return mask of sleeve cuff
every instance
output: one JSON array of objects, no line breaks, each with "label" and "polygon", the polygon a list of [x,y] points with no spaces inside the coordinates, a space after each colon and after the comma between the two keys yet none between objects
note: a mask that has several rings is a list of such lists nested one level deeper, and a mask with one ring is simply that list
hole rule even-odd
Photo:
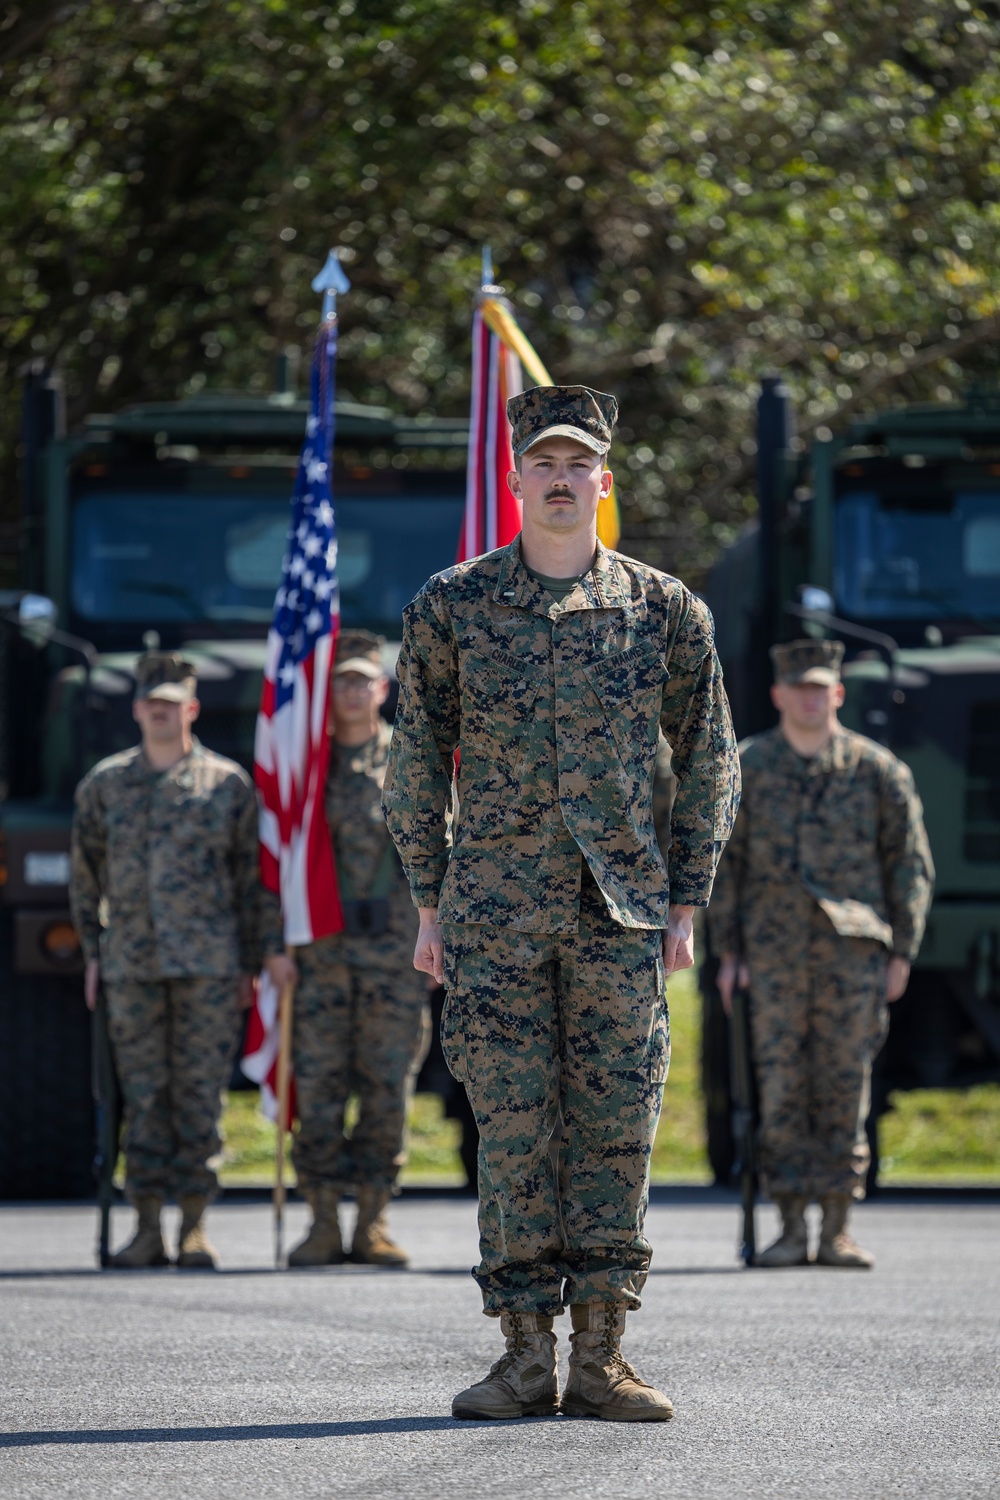
[{"label": "sleeve cuff", "polygon": [[669,901],[671,905],[682,905],[705,909],[709,904],[709,900],[703,891],[687,891],[671,887],[669,891]]},{"label": "sleeve cuff", "polygon": [[418,908],[435,908],[439,905],[440,897],[441,883],[432,884],[424,882],[418,882],[410,881],[410,888],[411,896],[414,906]]}]

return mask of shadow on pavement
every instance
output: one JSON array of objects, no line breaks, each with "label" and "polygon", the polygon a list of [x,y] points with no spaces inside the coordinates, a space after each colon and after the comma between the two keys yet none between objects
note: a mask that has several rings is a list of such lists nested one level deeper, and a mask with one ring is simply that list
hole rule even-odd
[{"label": "shadow on pavement", "polygon": [[209,1427],[49,1430],[0,1433],[0,1449],[21,1448],[54,1445],[114,1445],[319,1439],[338,1437],[387,1435],[415,1432],[505,1427],[506,1422],[457,1420],[449,1416],[441,1415],[348,1421]]},{"label": "shadow on pavement", "polygon": [[412,1276],[459,1277],[466,1278],[471,1275],[470,1267],[412,1267],[336,1266],[301,1267],[289,1272],[288,1268],[260,1267],[177,1270],[171,1267],[116,1269],[102,1269],[96,1266],[30,1269],[18,1268],[0,1270],[0,1283],[9,1280],[37,1280],[99,1277],[117,1283],[149,1279],[188,1285],[194,1282],[208,1283],[237,1278],[272,1277],[276,1274],[292,1275],[296,1281],[312,1277],[377,1276],[395,1281]]}]

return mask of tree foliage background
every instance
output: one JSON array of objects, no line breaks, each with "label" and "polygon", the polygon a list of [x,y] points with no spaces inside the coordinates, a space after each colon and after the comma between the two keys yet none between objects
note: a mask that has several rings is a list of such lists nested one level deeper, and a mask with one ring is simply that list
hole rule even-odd
[{"label": "tree foliage background", "polygon": [[694,579],[753,510],[753,395],[761,373],[784,371],[799,405],[800,435],[880,404],[954,399],[970,378],[995,378],[999,359],[1000,5],[969,0],[786,0],[785,4],[522,0],[492,17],[477,0],[132,0],[24,4],[0,3],[0,374],[3,513],[13,515],[19,367],[39,358],[62,368],[72,422],[87,411],[211,388],[269,389],[277,350],[308,343],[318,310],[308,282],[331,244],[340,247],[355,288],[342,302],[341,383],[352,395],[413,413],[464,414],[468,395],[470,308],[483,244],[491,244],[499,276],[554,376],[615,391],[624,411],[615,457],[629,550]]}]

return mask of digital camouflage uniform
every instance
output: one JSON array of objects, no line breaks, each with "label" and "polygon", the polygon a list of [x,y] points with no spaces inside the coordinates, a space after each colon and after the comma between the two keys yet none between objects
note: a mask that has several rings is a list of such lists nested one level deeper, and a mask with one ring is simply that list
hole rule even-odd
[{"label": "digital camouflage uniform", "polygon": [[257,914],[258,854],[256,798],[248,776],[238,765],[196,743],[191,751],[167,771],[153,771],[139,746],[101,761],[77,788],[72,843],[71,907],[86,960],[98,959],[107,1000],[109,1027],[125,1104],[128,1196],[212,1195],[218,1182],[210,1160],[220,1151],[220,1094],[228,1078],[239,1037],[238,976],[258,969]]},{"label": "digital camouflage uniform", "polygon": [[887,1031],[885,976],[889,952],[913,960],[919,948],[932,889],[933,869],[919,802],[909,769],[889,752],[862,736],[838,727],[826,749],[809,759],[796,754],[777,728],[740,745],[744,793],[732,840],[721,862],[709,913],[713,951],[738,953],[750,970],[752,1036],[760,1100],[759,1162],[763,1183],[772,1196],[794,1194],[811,1201],[832,1194],[862,1198],[870,1155],[864,1127],[868,1111],[871,1063]]},{"label": "digital camouflage uniform", "polygon": [[[326,794],[326,809],[343,896],[359,900],[370,893],[387,858],[392,871],[387,893],[387,928],[379,935],[341,933],[294,949],[299,973],[293,1016],[293,1058],[300,1124],[293,1143],[293,1159],[303,1189],[323,1186],[350,1193],[362,1185],[391,1189],[402,1163],[407,1092],[426,1045],[426,982],[411,963],[418,924],[403,872],[384,821],[380,801],[392,730],[381,721],[376,736],[360,747],[332,747]],[[278,898],[264,891],[264,947],[267,954],[284,951]],[[344,1134],[345,1107],[352,1093],[358,1097],[359,1114],[350,1136]]]},{"label": "digital camouflage uniform", "polygon": [[[384,794],[385,812],[418,906],[438,907],[444,930],[447,999],[442,1030],[448,1063],[467,1086],[480,1129],[480,1264],[475,1273],[487,1312],[552,1314],[569,1301],[638,1306],[651,1252],[643,1233],[649,1160],[670,1051],[660,942],[670,903],[706,905],[720,845],[728,837],[738,797],[738,762],[708,611],[679,581],[598,545],[595,564],[561,603],[527,574],[517,538],[511,545],[438,574],[404,612],[399,705]],[[676,788],[667,868],[658,848],[653,819],[653,778],[661,728],[672,750]],[[560,1111],[564,1125],[556,1181],[546,1143]],[[454,751],[462,749],[453,804]]]}]

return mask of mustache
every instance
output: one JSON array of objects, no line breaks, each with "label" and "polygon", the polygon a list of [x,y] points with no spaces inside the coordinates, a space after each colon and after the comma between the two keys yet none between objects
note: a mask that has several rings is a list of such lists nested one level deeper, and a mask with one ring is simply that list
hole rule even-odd
[{"label": "mustache", "polygon": [[576,501],[578,498],[576,492],[567,486],[552,487],[545,492],[544,499],[547,501],[557,498],[564,499],[568,498]]}]

